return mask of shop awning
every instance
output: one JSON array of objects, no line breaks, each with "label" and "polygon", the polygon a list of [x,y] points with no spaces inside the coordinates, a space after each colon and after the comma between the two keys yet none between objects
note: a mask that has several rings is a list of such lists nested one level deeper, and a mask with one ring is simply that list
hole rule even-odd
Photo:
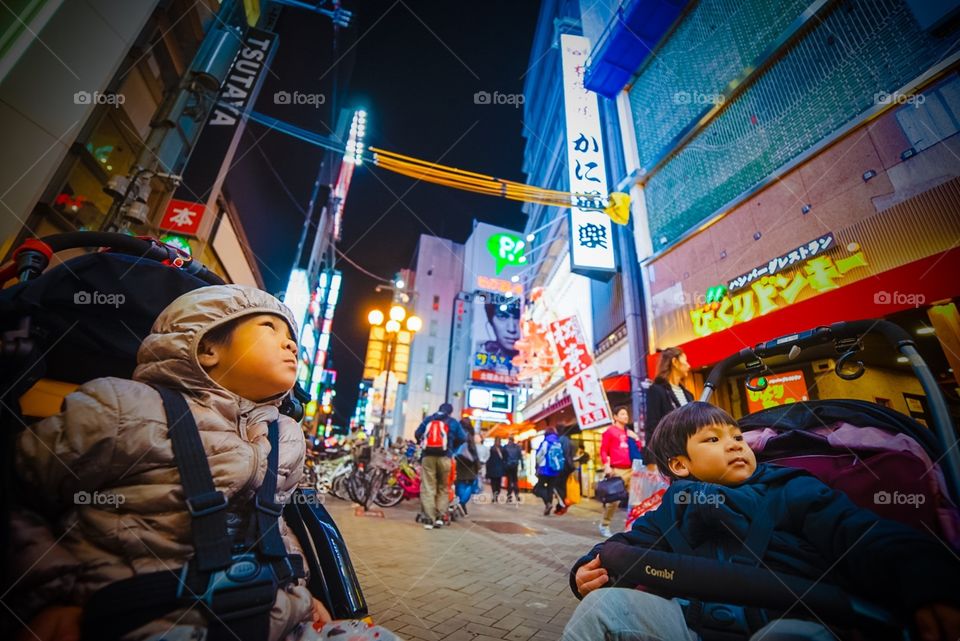
[{"label": "shop awning", "polygon": [[626,374],[615,374],[602,379],[603,388],[607,392],[614,392],[629,393],[631,389],[630,375]]},{"label": "shop awning", "polygon": [[633,74],[653,51],[661,39],[665,36],[690,0],[629,0],[619,8],[590,54],[584,78],[584,87],[608,98],[613,98],[626,86]]},{"label": "shop awning", "polygon": [[[960,285],[956,278],[946,275],[960,273],[960,251],[950,250],[883,272],[880,278],[867,278],[800,302],[722,331],[679,345],[693,367],[712,365],[741,349],[782,336],[837,322],[880,318],[917,306],[907,301],[916,301],[920,295],[925,304],[960,296]],[[657,353],[648,356],[648,372],[656,372],[658,357]],[[909,293],[914,296],[891,297],[890,293]]]},{"label": "shop awning", "polygon": [[494,426],[484,435],[489,438],[507,438],[511,436],[515,436],[519,433],[536,428],[531,422],[501,424]]},{"label": "shop awning", "polygon": [[565,395],[559,400],[547,406],[528,419],[528,422],[532,423],[536,423],[565,408],[571,406],[572,402],[570,397]]},{"label": "shop awning", "polygon": [[[630,392],[630,378],[628,374],[614,374],[601,380],[604,390],[608,392]],[[535,423],[540,421],[559,411],[571,406],[572,402],[569,396],[565,395],[560,399],[545,407],[528,419],[529,423]]]}]

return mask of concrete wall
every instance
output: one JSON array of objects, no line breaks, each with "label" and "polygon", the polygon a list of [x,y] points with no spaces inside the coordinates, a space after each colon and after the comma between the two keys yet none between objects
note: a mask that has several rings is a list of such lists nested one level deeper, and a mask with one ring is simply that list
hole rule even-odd
[{"label": "concrete wall", "polygon": [[158,2],[154,0],[89,0],[63,2],[33,38],[27,30],[25,36],[32,39],[0,84],[0,138],[8,152],[0,155],[0,239],[10,238],[22,227],[35,204],[95,107],[91,102],[83,103],[75,100],[76,92],[103,92],[117,72],[129,48],[143,28]]},{"label": "concrete wall", "polygon": [[907,393],[926,396],[918,380],[912,373],[905,373],[896,370],[868,367],[862,377],[854,381],[845,381],[837,377],[833,369],[833,363],[831,359],[829,371],[822,373],[815,373],[812,389],[816,389],[819,397],[823,399],[832,399],[845,398],[876,402],[877,398],[890,399],[892,409],[908,416],[910,415],[903,394]]}]

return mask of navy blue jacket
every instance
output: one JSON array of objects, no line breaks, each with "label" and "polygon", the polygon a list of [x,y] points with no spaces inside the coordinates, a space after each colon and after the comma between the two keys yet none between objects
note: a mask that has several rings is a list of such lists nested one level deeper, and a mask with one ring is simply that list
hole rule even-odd
[{"label": "navy blue jacket", "polygon": [[424,419],[415,432],[415,440],[420,443],[424,435],[427,425],[434,420],[442,420],[446,422],[449,428],[447,442],[447,449],[446,456],[453,457],[454,453],[467,439],[467,435],[458,421],[447,415],[439,413],[436,413]]},{"label": "navy blue jacket", "polygon": [[504,460],[505,467],[514,467],[519,466],[523,455],[522,450],[518,444],[509,442],[503,445],[503,450],[505,455]]},{"label": "navy blue jacket", "polygon": [[489,458],[486,463],[486,477],[489,479],[498,479],[504,476],[506,467],[505,462],[506,453],[505,446],[498,447],[495,445],[490,448]]},{"label": "navy blue jacket", "polygon": [[[857,507],[844,493],[835,491],[805,471],[761,463],[751,477],[739,485],[729,486],[685,480],[675,481],[665,494],[660,508],[637,519],[629,532],[616,534],[607,540],[650,549],[673,551],[665,539],[665,531],[676,526],[696,555],[725,561],[741,552],[754,515],[762,513],[766,495],[776,490],[781,496],[771,504],[775,527],[763,561],[769,569],[814,580],[823,580],[896,611],[911,614],[916,608],[940,600],[960,605],[960,563],[943,545],[928,534]],[[579,599],[574,577],[578,568],[598,555],[601,543],[575,563],[570,575],[571,587]],[[679,493],[695,494],[698,501],[676,500]]]}]

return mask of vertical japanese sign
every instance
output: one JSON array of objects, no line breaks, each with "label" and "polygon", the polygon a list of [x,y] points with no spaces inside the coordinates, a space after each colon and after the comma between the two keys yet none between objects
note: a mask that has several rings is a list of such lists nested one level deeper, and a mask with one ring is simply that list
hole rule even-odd
[{"label": "vertical japanese sign", "polygon": [[207,199],[206,205],[212,210],[227,172],[232,163],[239,139],[245,125],[245,116],[256,100],[277,46],[278,37],[273,33],[256,29],[249,29],[244,37],[243,45],[221,87],[219,95],[182,173],[182,180],[174,194],[174,198],[192,201]]},{"label": "vertical japanese sign", "polygon": [[575,198],[568,216],[569,228],[571,271],[595,279],[607,280],[616,270],[611,219],[603,211],[589,210],[580,207],[602,207],[608,193],[604,151],[597,95],[584,87],[585,62],[590,50],[589,39],[563,33],[560,37],[566,130],[565,144],[567,152],[570,192],[582,195]]},{"label": "vertical japanese sign", "polygon": [[611,423],[611,414],[607,398],[600,382],[594,362],[589,352],[578,319],[574,316],[550,323],[551,334],[566,378],[566,390],[570,397],[581,430],[591,429]]}]

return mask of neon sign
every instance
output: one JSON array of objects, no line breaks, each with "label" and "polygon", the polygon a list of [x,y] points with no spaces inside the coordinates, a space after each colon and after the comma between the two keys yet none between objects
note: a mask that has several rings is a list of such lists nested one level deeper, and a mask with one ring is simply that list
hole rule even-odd
[{"label": "neon sign", "polygon": [[503,233],[499,233],[489,236],[487,243],[487,249],[494,258],[496,262],[496,274],[499,275],[507,264],[514,265],[524,264],[527,260],[524,254],[525,242],[515,235]]},{"label": "neon sign", "polygon": [[[841,280],[848,271],[868,265],[861,250],[851,255],[834,261],[830,256],[822,255],[809,259],[793,270],[782,271],[772,276],[763,276],[753,282],[749,287],[732,294],[722,285],[711,288],[708,292],[706,304],[690,312],[694,333],[698,336],[706,336],[790,305],[800,300],[812,297],[840,286],[836,281]],[[722,289],[722,298],[718,298]]]}]

